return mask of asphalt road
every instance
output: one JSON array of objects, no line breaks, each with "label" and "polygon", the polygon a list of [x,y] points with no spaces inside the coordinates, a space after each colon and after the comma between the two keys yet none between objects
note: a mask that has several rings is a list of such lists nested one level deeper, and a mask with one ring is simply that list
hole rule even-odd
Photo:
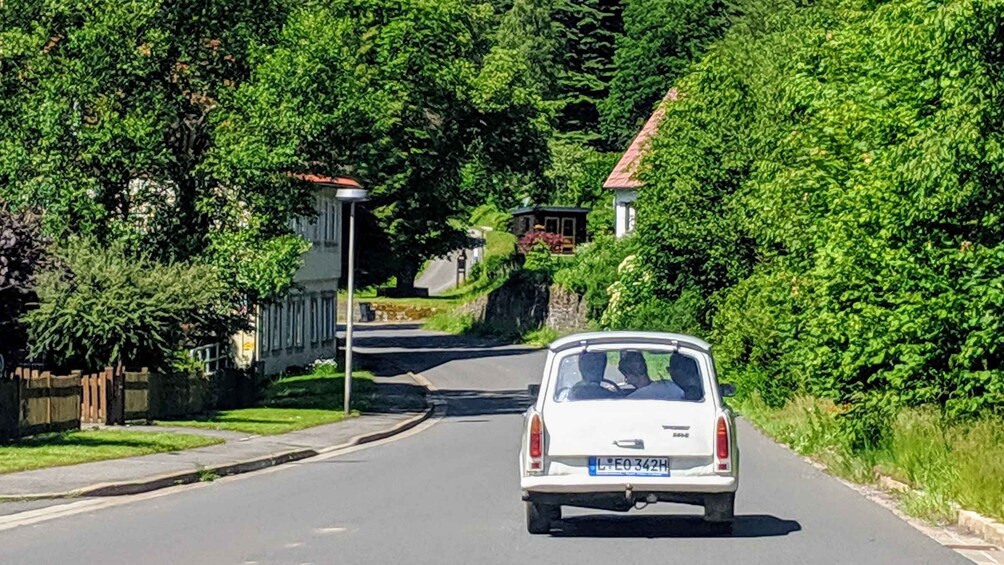
[{"label": "asphalt road", "polygon": [[277,468],[272,471],[185,488],[37,524],[0,531],[0,564],[260,564],[515,563],[583,564],[588,563],[733,563],[774,565],[816,563],[877,564],[936,564],[969,563],[881,508],[745,427],[741,431],[742,471],[734,536],[713,536],[699,519],[699,508],[667,505],[625,515],[571,510],[559,533],[551,536],[529,536],[525,531],[516,460],[522,411],[526,405],[525,384],[538,381],[544,354],[520,349],[476,347],[455,338],[401,330],[361,331],[358,344],[365,350],[379,349],[388,359],[422,373],[440,388],[449,408],[445,418],[418,434],[338,457]]}]

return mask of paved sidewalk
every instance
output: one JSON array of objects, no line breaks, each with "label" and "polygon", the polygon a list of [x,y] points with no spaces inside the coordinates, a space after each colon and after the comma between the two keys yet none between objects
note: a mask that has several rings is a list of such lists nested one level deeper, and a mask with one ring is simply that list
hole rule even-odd
[{"label": "paved sidewalk", "polygon": [[223,438],[225,443],[190,450],[103,461],[0,475],[0,500],[73,496],[94,496],[128,494],[199,480],[205,472],[224,475],[251,471],[312,456],[349,444],[379,439],[417,423],[428,411],[415,408],[421,403],[422,389],[406,375],[375,379],[387,401],[384,413],[369,413],[340,422],[274,436],[251,436],[241,433],[168,426],[133,426],[126,428],[138,431],[189,433]]}]

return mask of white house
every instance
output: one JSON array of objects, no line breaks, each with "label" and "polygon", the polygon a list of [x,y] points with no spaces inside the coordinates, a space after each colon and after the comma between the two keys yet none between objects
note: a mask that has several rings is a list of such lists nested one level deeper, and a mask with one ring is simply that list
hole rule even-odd
[{"label": "white house", "polygon": [[314,183],[316,220],[302,218],[292,221],[293,231],[311,242],[312,246],[303,258],[303,264],[293,279],[297,288],[284,299],[258,306],[254,331],[235,336],[237,363],[243,366],[259,363],[265,375],[278,373],[290,366],[304,366],[318,359],[335,357],[337,351],[336,320],[338,283],[341,276],[342,230],[342,203],[334,197],[338,187],[361,188],[355,180],[342,177],[322,177],[314,175],[295,175],[299,179]]},{"label": "white house", "polygon": [[665,113],[665,104],[678,98],[676,89],[671,89],[628,148],[604,183],[603,187],[614,191],[615,225],[615,236],[619,238],[635,230],[636,210],[635,201],[642,184],[635,176],[641,159],[657,129]]}]

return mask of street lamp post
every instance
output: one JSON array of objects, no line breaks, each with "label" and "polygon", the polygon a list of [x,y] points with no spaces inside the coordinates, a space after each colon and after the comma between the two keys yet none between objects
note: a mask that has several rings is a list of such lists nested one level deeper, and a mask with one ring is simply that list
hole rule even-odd
[{"label": "street lamp post", "polygon": [[354,320],[353,311],[354,289],[355,239],[355,223],[356,203],[368,200],[367,190],[360,188],[339,188],[336,193],[337,200],[350,203],[348,260],[346,339],[345,350],[344,414],[350,414],[352,381],[353,324]]}]

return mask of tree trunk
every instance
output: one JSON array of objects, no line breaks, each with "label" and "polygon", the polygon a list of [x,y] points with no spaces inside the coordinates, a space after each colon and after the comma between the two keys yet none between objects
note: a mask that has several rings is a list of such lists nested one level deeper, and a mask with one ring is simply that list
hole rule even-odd
[{"label": "tree trunk", "polygon": [[409,296],[414,294],[415,285],[414,284],[418,271],[418,265],[410,262],[401,266],[396,275],[396,291],[402,296]]}]

